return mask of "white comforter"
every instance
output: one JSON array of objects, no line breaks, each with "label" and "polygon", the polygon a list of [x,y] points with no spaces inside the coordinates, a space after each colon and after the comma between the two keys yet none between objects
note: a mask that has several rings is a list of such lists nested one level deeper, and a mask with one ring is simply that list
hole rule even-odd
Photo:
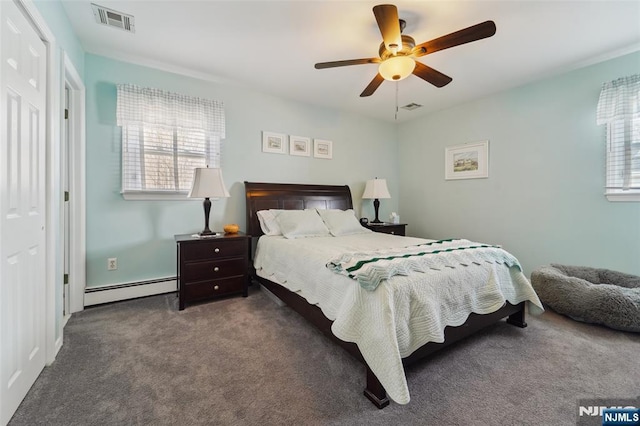
[{"label": "white comforter", "polygon": [[356,343],[367,363],[386,390],[390,398],[401,404],[409,403],[410,398],[401,358],[407,357],[418,348],[428,342],[443,342],[445,326],[458,326],[465,322],[470,313],[485,314],[498,310],[507,301],[514,304],[530,300],[530,312],[536,314],[543,311],[542,305],[530,284],[519,268],[496,264],[473,264],[458,268],[447,268],[443,271],[429,270],[404,276],[399,275],[384,281],[373,291],[365,290],[354,280],[331,271],[325,266],[331,259],[345,253],[367,251],[374,249],[401,247],[429,242],[429,240],[378,233],[368,233],[347,236],[289,239],[279,236],[264,236],[259,239],[254,264],[258,275],[281,285],[305,298],[309,303],[318,305],[326,317],[334,321],[331,332],[344,341]]}]

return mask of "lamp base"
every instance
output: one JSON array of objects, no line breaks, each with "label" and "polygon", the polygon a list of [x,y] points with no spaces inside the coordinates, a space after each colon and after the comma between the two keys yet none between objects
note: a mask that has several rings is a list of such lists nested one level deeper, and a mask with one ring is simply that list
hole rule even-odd
[{"label": "lamp base", "polygon": [[197,234],[201,237],[213,237],[223,235],[217,232],[209,230],[209,218],[211,206],[211,201],[207,196],[203,202],[204,211],[205,219],[205,225],[204,230]]},{"label": "lamp base", "polygon": [[379,199],[375,198],[373,203],[375,212],[375,217],[373,221],[370,223],[379,224],[384,222],[380,221],[378,216],[380,203]]}]

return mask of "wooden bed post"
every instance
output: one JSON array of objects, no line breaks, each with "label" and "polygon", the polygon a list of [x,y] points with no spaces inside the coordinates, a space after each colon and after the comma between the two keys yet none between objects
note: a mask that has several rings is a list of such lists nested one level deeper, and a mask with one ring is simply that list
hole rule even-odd
[{"label": "wooden bed post", "polygon": [[522,302],[518,305],[520,309],[516,312],[508,316],[506,322],[521,328],[527,327],[527,324],[525,320],[525,302]]},{"label": "wooden bed post", "polygon": [[387,396],[386,391],[368,365],[364,364],[366,365],[366,387],[364,391],[364,395],[378,408],[381,409],[389,405],[389,400]]}]

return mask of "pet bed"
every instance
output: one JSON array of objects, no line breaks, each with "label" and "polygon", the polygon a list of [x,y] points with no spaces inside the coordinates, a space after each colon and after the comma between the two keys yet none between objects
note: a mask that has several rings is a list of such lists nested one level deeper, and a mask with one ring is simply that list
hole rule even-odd
[{"label": "pet bed", "polygon": [[578,321],[605,325],[611,328],[625,331],[640,332],[640,277],[611,270],[586,267],[552,264],[548,266],[543,266],[532,273],[531,282],[542,302],[558,312]]}]

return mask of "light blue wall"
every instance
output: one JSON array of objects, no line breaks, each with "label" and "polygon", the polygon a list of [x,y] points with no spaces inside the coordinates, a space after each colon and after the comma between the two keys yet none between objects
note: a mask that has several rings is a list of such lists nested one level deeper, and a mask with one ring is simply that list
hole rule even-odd
[{"label": "light blue wall", "polygon": [[[204,227],[202,201],[125,201],[119,193],[121,186],[121,130],[116,124],[116,83],[130,83],[223,101],[226,112],[226,138],[223,142],[221,167],[232,198],[214,202],[211,214],[211,229],[220,229],[224,223],[237,222],[244,230],[245,216],[244,181],[332,184],[346,184],[351,187],[356,211],[361,209],[361,197],[365,181],[376,176],[388,179],[389,189],[394,198],[382,202],[380,217],[386,217],[398,207],[397,138],[395,125],[334,110],[293,102],[235,86],[223,85],[88,54],[85,58],[85,82],[87,97],[87,287],[175,276],[175,234],[197,232]],[[261,153],[261,134],[262,130],[333,140],[333,160]],[[108,257],[118,257],[118,271],[106,271]],[[367,199],[361,212],[366,216],[373,217],[371,203]]]},{"label": "light blue wall", "polygon": [[34,0],[33,2],[47,23],[48,27],[53,33],[59,48],[65,51],[74,65],[80,77],[84,74],[84,51],[72,28],[71,24],[62,5],[59,0]]},{"label": "light blue wall", "polygon": [[[527,274],[537,267],[551,262],[609,268],[640,275],[640,203],[611,203],[604,198],[605,140],[604,127],[595,125],[595,113],[602,82],[640,72],[640,53],[635,53],[432,114],[427,117],[399,126],[400,202],[399,212],[411,235],[434,238],[459,237],[502,245],[519,258]],[[445,147],[481,140],[490,140],[489,179],[444,181]]]},{"label": "light blue wall", "polygon": [[[636,53],[488,97],[398,126],[323,108],[297,103],[234,86],[223,85],[88,54],[85,58],[87,101],[87,283],[92,286],[166,277],[175,275],[174,234],[199,231],[202,227],[202,208],[198,201],[147,202],[122,200],[120,192],[120,128],[115,125],[116,83],[126,82],[225,101],[227,116],[227,138],[223,143],[222,166],[232,198],[213,203],[212,226],[219,229],[224,223],[236,222],[245,227],[243,181],[343,184],[351,185],[356,207],[365,216],[374,216],[369,202],[361,203],[360,196],[365,180],[375,176],[388,178],[393,199],[382,201],[381,218],[397,210],[411,235],[434,238],[457,236],[502,245],[519,258],[528,274],[537,266],[552,262],[606,267],[640,274],[640,203],[609,203],[604,197],[604,129],[595,125],[594,115],[601,83],[640,70],[640,54]],[[444,181],[444,147],[486,139],[490,141],[490,179]],[[325,160],[261,153],[261,130],[334,140],[334,160]],[[118,271],[106,271],[106,258],[118,257]]]}]

